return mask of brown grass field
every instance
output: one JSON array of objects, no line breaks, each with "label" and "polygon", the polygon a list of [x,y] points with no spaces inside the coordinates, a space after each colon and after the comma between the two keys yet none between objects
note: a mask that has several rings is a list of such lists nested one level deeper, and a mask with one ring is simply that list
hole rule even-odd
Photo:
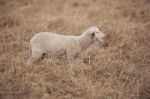
[{"label": "brown grass field", "polygon": [[[150,99],[150,0],[0,0],[0,99]],[[28,47],[29,41],[33,35],[39,32],[46,31],[56,32],[61,34],[78,35],[91,26],[97,26],[107,35],[105,39],[107,45],[96,42],[89,47],[84,53],[71,63],[68,63],[67,58],[46,58],[38,63],[31,66],[27,67],[26,63],[29,56],[29,49]]]}]

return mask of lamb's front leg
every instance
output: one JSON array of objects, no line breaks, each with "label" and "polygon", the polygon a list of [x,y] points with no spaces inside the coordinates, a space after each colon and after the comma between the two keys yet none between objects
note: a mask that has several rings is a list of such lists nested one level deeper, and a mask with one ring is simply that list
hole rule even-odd
[{"label": "lamb's front leg", "polygon": [[66,52],[68,63],[68,67],[69,65],[68,69],[71,70],[72,70],[74,65],[72,64],[75,64],[76,61],[74,61],[75,59],[76,53],[72,50],[67,50]]},{"label": "lamb's front leg", "polygon": [[66,51],[67,59],[70,60],[75,60],[75,58],[77,58],[81,52],[81,49],[77,48],[72,49],[74,48],[70,49],[67,49]]},{"label": "lamb's front leg", "polygon": [[66,50],[67,60],[70,61],[74,60],[76,55],[77,54],[73,51],[69,49],[70,50]]}]

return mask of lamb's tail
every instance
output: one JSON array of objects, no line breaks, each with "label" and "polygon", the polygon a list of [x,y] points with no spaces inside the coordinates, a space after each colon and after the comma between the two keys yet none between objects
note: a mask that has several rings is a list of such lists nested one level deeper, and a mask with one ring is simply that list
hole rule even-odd
[{"label": "lamb's tail", "polygon": [[29,55],[30,57],[32,52],[31,48],[31,44],[29,42]]}]

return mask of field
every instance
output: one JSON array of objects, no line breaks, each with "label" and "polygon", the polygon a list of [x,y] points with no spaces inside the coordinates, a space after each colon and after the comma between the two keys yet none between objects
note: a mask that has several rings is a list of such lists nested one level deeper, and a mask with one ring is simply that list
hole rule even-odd
[{"label": "field", "polygon": [[[0,0],[0,99],[150,99],[150,0]],[[65,57],[61,58],[46,58],[38,63],[31,66],[27,66],[26,63],[29,56],[29,51],[28,44],[32,36],[39,32],[46,31],[56,32],[60,34],[71,35],[79,35],[91,26],[98,26],[100,30],[106,34],[105,40],[106,44],[96,42],[93,44],[86,50],[77,59],[70,63],[69,63]]]}]

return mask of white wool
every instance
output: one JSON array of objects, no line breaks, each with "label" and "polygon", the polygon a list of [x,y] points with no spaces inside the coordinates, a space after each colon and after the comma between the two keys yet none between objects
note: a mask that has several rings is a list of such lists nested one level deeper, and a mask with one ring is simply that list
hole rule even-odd
[{"label": "white wool", "polygon": [[94,41],[99,40],[101,41],[104,36],[104,34],[96,27],[92,27],[88,29],[84,32],[84,33],[79,36],[78,36],[60,35],[55,33],[47,32],[43,32],[39,33],[32,37],[29,44],[30,50],[30,54],[31,52],[30,58],[28,60],[28,65],[29,65],[40,59],[43,55],[43,54],[47,54],[49,56],[53,56],[66,54],[68,59],[72,59],[73,58],[78,54],[89,47]]}]

